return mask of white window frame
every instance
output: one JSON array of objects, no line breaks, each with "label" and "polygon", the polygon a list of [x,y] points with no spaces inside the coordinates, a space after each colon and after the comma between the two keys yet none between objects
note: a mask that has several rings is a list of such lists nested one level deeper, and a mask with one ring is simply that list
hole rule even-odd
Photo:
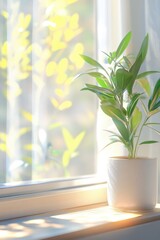
[{"label": "white window frame", "polygon": [[[66,179],[59,179],[52,181],[52,180],[32,182],[29,181],[24,183],[14,184],[5,184],[1,185],[0,190],[0,220],[20,217],[49,212],[58,212],[63,211],[68,209],[84,207],[91,205],[103,204],[107,204],[107,195],[106,180],[104,176],[98,171],[96,175],[84,176],[78,178]],[[103,20],[105,23],[106,7],[106,0],[96,1],[96,3],[96,11],[97,15],[96,20],[101,24]],[[98,39],[97,44],[97,50],[100,43]],[[98,161],[97,168],[99,169],[98,165],[102,162]],[[106,38],[103,31],[104,40]]]}]

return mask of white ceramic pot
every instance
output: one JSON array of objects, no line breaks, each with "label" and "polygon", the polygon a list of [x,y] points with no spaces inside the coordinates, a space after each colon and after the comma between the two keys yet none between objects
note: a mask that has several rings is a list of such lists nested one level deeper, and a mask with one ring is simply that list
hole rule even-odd
[{"label": "white ceramic pot", "polygon": [[157,159],[142,158],[136,159],[131,159],[115,157],[108,159],[107,169],[108,175],[107,173],[108,183],[107,192],[108,202],[109,206],[120,209],[124,210],[143,211],[150,210],[154,208],[156,204],[157,200],[158,182],[158,172]]}]

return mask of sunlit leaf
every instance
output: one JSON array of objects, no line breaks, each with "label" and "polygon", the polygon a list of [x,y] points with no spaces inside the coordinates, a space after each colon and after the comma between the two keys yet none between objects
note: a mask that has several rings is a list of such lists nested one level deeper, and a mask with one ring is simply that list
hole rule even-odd
[{"label": "sunlit leaf", "polygon": [[89,64],[93,66],[104,70],[105,71],[106,71],[102,65],[94,59],[90,57],[85,55],[81,55],[82,59],[88,63]]},{"label": "sunlit leaf", "polygon": [[137,80],[138,84],[142,87],[148,96],[150,96],[151,92],[151,89],[148,79],[144,78],[141,78]]},{"label": "sunlit leaf", "polygon": [[136,107],[134,110],[132,117],[132,121],[131,119],[132,123],[132,127],[133,131],[137,131],[136,130],[140,124],[142,120],[142,112]]},{"label": "sunlit leaf", "polygon": [[101,87],[105,88],[112,89],[112,87],[107,77],[101,73],[97,72],[89,72],[85,73],[91,76],[94,77],[95,77],[97,82]]},{"label": "sunlit leaf", "polygon": [[132,66],[129,71],[131,72],[133,76],[132,79],[127,87],[129,95],[130,94],[132,93],[132,89],[135,81],[137,77],[139,71],[143,62],[145,59],[147,53],[148,47],[148,43],[149,39],[148,34],[147,34],[144,39],[142,43],[139,51],[135,61],[133,65]]},{"label": "sunlit leaf", "polygon": [[127,47],[131,39],[132,33],[130,32],[128,32],[124,38],[123,38],[118,47],[116,51],[116,58],[119,58],[125,50]]},{"label": "sunlit leaf", "polygon": [[149,75],[157,73],[160,73],[160,71],[148,71],[140,73],[137,77],[137,79],[144,78]]},{"label": "sunlit leaf", "polygon": [[105,113],[112,118],[114,118],[122,122],[123,123],[127,122],[126,121],[126,118],[122,110],[117,108],[116,106],[108,104],[107,102],[102,102],[101,107],[104,113]]}]

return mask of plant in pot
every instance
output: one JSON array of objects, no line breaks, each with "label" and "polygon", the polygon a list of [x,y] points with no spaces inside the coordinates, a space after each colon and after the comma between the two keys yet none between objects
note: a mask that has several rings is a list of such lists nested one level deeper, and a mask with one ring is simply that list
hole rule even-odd
[{"label": "plant in pot", "polygon": [[[91,65],[92,69],[78,75],[78,77],[84,74],[86,74],[97,79],[95,84],[87,84],[82,90],[87,90],[96,94],[100,101],[101,108],[104,113],[111,118],[116,128],[116,132],[109,129],[105,130],[111,134],[110,138],[110,142],[107,146],[118,142],[123,144],[127,150],[128,154],[127,156],[115,157],[113,156],[108,159],[107,176],[107,182],[108,200],[109,206],[120,209],[127,210],[144,210],[153,209],[155,206],[157,198],[157,158],[138,157],[138,150],[141,145],[158,143],[157,141],[152,139],[142,139],[142,132],[147,130],[148,127],[160,135],[160,132],[156,130],[155,125],[160,123],[153,122],[151,121],[152,117],[160,111],[160,79],[158,79],[152,91],[151,90],[149,82],[146,77],[151,74],[158,73],[160,71],[150,71],[140,72],[141,67],[146,57],[148,46],[148,35],[146,35],[142,43],[139,51],[136,57],[134,58],[129,55],[123,55],[130,41],[132,33],[128,32],[119,45],[115,52],[104,53],[107,60],[107,62],[104,66],[94,59],[85,55],[81,55],[85,62]],[[136,85],[140,85],[137,89]]]}]

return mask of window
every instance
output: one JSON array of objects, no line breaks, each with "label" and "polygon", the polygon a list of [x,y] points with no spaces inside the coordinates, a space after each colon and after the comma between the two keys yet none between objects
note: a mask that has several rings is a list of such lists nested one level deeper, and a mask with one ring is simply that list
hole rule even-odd
[{"label": "window", "polygon": [[[84,53],[96,57],[96,1],[90,0],[20,0],[1,0],[0,5],[0,79],[1,83],[0,98],[1,105],[0,112],[0,206],[1,212],[0,219],[5,218],[50,211],[53,207],[53,201],[55,210],[64,208],[65,203],[59,203],[59,191],[69,207],[92,203],[96,203],[107,197],[101,192],[102,187],[95,187],[103,181],[94,177],[97,171],[96,148],[96,129],[97,101],[95,97],[80,91],[84,84],[82,79],[73,80],[75,75],[84,70],[84,64],[79,55]],[[81,188],[86,185],[86,190],[82,189],[82,192],[88,192],[88,197],[84,200],[83,195],[79,196],[75,187]],[[91,201],[91,197],[97,190],[97,200]],[[12,197],[14,206],[11,211],[10,197]],[[70,204],[66,199],[75,199],[74,203]],[[43,201],[47,201],[45,207]],[[89,189],[90,184],[94,186]],[[78,200],[76,203],[76,195]]]},{"label": "window", "polygon": [[94,97],[80,91],[84,84],[82,80],[73,81],[74,76],[83,70],[83,62],[79,55],[83,53],[91,55],[96,53],[95,1],[87,0],[79,1],[67,0],[52,0],[48,1],[38,0],[15,0],[17,1],[10,0],[6,1],[1,1],[1,19],[0,60],[1,90],[0,97],[1,101],[0,128],[0,156],[1,160],[0,183],[11,183],[21,181],[66,178],[94,174],[96,170],[95,148],[96,116],[97,103]]}]

